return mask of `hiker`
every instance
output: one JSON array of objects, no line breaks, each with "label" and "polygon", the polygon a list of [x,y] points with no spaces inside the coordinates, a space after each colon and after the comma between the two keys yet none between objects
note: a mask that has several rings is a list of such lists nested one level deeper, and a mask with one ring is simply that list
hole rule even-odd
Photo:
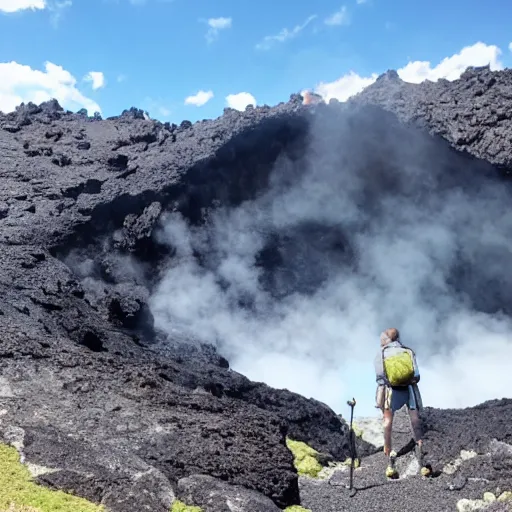
[{"label": "hiker", "polygon": [[381,349],[377,355],[375,361],[376,380],[378,385],[376,395],[376,406],[383,412],[384,434],[384,453],[389,459],[389,464],[385,474],[390,478],[394,478],[398,476],[395,466],[397,454],[392,448],[392,429],[394,413],[406,406],[409,414],[414,440],[416,444],[416,452],[422,475],[427,476],[430,470],[424,467],[422,448],[422,431],[419,413],[422,408],[422,401],[420,392],[417,384],[420,380],[420,375],[414,351],[402,344],[399,335],[399,331],[395,328],[389,328],[382,332],[380,336]]},{"label": "hiker", "polygon": [[303,105],[316,105],[324,102],[322,96],[314,92],[307,90],[302,93],[303,101]]}]

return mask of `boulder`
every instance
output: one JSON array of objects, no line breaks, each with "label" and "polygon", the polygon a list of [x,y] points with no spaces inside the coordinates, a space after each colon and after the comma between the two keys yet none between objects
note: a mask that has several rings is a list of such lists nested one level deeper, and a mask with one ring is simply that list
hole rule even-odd
[{"label": "boulder", "polygon": [[280,510],[270,499],[256,492],[248,490],[240,486],[234,486],[206,475],[192,475],[178,481],[178,496],[184,503],[200,506],[203,512],[279,512]]}]

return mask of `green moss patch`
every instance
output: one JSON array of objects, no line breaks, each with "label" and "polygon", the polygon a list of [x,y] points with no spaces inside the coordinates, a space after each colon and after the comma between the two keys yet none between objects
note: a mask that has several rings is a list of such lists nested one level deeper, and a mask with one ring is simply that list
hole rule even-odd
[{"label": "green moss patch", "polygon": [[[360,467],[360,459],[358,458],[357,457],[354,461],[354,468],[356,468],[356,469]],[[343,464],[350,467],[352,463],[352,458],[348,457]]]},{"label": "green moss patch", "polygon": [[16,504],[11,504],[11,506],[7,509],[0,512],[39,512],[39,510],[32,507],[20,506],[14,505]]},{"label": "green moss patch", "polygon": [[194,506],[189,506],[180,501],[176,500],[177,501],[174,501],[172,505],[171,512],[202,512],[202,508]]},{"label": "green moss patch", "polygon": [[286,441],[287,446],[294,456],[294,465],[299,475],[304,476],[308,476],[313,478],[317,477],[320,472],[323,468],[316,458],[319,454],[319,453],[304,442],[296,441],[287,438]]},{"label": "green moss patch", "polygon": [[300,506],[295,505],[287,508],[286,508],[284,512],[311,512],[311,510],[309,509],[304,508]]},{"label": "green moss patch", "polygon": [[60,491],[51,490],[37,484],[33,481],[29,471],[20,461],[19,454],[15,448],[0,444],[0,510],[19,512],[105,512],[105,507],[94,504],[84,499],[73,496]]}]

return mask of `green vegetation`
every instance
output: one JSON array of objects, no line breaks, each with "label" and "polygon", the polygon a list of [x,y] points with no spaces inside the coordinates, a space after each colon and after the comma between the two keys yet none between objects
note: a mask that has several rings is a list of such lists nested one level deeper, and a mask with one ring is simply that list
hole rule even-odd
[{"label": "green vegetation", "polygon": [[286,441],[287,446],[294,456],[294,465],[299,475],[313,477],[313,478],[317,477],[320,472],[323,468],[316,458],[319,454],[318,452],[303,442],[290,440],[292,439],[287,438]]},{"label": "green vegetation", "polygon": [[[349,457],[345,460],[344,465],[345,465],[350,467],[352,463],[352,459],[353,458]],[[358,458],[357,457],[354,461],[354,468],[359,468],[360,466],[360,459]]]},{"label": "green vegetation", "polygon": [[311,512],[311,510],[310,509],[306,509],[300,506],[295,505],[287,508],[286,508],[284,512]]},{"label": "green vegetation", "polygon": [[36,484],[33,480],[27,467],[20,463],[19,454],[15,448],[0,444],[0,511],[9,512],[105,512],[105,507],[94,504],[84,499],[73,496],[60,491],[51,490]]},{"label": "green vegetation", "polygon": [[39,512],[39,510],[32,507],[20,506],[14,505],[16,504],[11,504],[11,506],[7,509],[0,512]]},{"label": "green vegetation", "polygon": [[177,500],[175,501],[174,501],[172,505],[171,512],[202,512],[202,510],[200,507],[192,506],[188,506],[182,502]]}]

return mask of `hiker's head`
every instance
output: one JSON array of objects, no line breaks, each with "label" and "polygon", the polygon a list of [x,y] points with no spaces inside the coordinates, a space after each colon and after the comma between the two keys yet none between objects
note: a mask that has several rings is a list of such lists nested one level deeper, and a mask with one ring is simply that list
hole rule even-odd
[{"label": "hiker's head", "polygon": [[380,336],[381,346],[384,346],[391,342],[399,340],[399,333],[398,329],[394,328],[389,328],[382,332]]}]

